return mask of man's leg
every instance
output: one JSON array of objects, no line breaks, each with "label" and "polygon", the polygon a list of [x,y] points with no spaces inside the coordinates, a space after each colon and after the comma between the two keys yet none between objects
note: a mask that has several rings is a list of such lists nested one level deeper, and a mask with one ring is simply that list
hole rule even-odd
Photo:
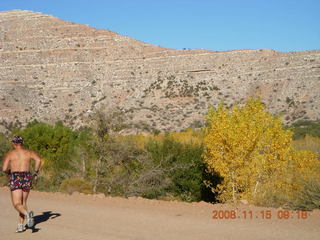
[{"label": "man's leg", "polygon": [[13,191],[11,191],[11,195],[12,203],[14,207],[19,213],[19,217],[20,223],[23,223],[24,221],[24,217],[27,213],[27,211],[23,204],[23,191],[21,189],[17,189]]},{"label": "man's leg", "polygon": [[27,201],[29,193],[29,191],[23,191],[22,194],[23,194],[22,199],[22,203],[24,207],[24,208],[27,212],[28,208],[27,205]]},{"label": "man's leg", "polygon": [[27,201],[30,189],[28,187],[27,189],[23,189],[23,193],[22,200],[23,205],[27,212],[26,219],[27,226],[30,228],[34,226],[34,224],[33,211],[29,211],[28,213]]}]

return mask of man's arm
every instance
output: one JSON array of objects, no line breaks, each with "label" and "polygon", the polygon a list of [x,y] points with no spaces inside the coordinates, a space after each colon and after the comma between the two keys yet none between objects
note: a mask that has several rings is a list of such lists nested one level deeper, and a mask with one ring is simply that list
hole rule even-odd
[{"label": "man's arm", "polygon": [[9,155],[9,153],[7,153],[4,158],[3,160],[2,167],[2,171],[8,174],[10,172],[9,165],[10,160]]},{"label": "man's arm", "polygon": [[35,169],[36,173],[38,173],[40,169],[42,160],[41,159],[35,152],[31,151],[30,154],[31,152],[31,158],[35,160]]}]

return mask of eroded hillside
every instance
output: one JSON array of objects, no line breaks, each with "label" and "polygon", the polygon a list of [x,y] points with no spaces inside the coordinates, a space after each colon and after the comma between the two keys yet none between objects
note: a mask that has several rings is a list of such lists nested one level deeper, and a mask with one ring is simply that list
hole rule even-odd
[{"label": "eroded hillside", "polygon": [[320,50],[284,53],[271,50],[239,50],[224,52],[218,52],[203,50],[173,50],[147,44],[110,31],[94,29],[88,26],[67,22],[49,15],[27,11],[16,10],[7,12],[0,12],[0,112],[1,132],[14,122],[24,124],[34,119],[53,123],[59,120],[76,127],[81,125],[87,116],[103,106],[107,108],[120,108],[126,115],[127,121],[132,123],[132,128],[155,130],[178,130],[201,123],[210,104],[215,106],[222,101],[229,105],[243,101],[252,96],[261,96],[269,111],[282,116],[284,122],[288,123],[300,119],[320,119]]}]

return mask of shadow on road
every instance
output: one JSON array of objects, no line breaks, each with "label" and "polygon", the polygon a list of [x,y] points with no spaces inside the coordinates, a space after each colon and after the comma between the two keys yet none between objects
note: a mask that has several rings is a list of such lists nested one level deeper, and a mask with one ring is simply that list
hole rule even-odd
[{"label": "shadow on road", "polygon": [[37,229],[37,225],[44,222],[48,221],[49,219],[53,219],[58,217],[62,215],[59,213],[52,213],[52,211],[47,211],[45,212],[44,212],[40,215],[38,215],[34,216],[34,226],[31,228],[33,233],[38,231],[42,229],[38,228]]}]

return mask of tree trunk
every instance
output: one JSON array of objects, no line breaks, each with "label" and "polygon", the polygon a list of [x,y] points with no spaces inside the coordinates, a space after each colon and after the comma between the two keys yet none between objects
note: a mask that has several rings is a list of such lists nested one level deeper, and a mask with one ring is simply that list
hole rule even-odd
[{"label": "tree trunk", "polygon": [[254,191],[253,194],[255,195],[257,191],[259,183],[259,181],[257,181],[255,185]]},{"label": "tree trunk", "polygon": [[98,183],[99,179],[99,171],[101,163],[101,157],[99,157],[96,164],[95,169],[95,177],[93,187],[93,192],[96,193]]},{"label": "tree trunk", "polygon": [[237,201],[236,200],[235,194],[236,188],[235,190],[234,176],[234,172],[232,172],[232,192],[233,202]]}]

